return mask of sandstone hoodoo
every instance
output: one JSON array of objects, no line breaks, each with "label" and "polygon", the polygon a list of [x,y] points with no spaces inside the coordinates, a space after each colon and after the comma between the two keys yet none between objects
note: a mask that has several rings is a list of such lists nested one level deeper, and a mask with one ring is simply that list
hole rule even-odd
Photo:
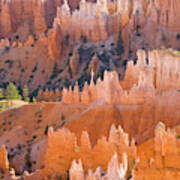
[{"label": "sandstone hoodoo", "polygon": [[141,180],[175,180],[180,179],[180,53],[180,0],[174,0],[42,0],[0,0],[0,179],[11,180]]}]

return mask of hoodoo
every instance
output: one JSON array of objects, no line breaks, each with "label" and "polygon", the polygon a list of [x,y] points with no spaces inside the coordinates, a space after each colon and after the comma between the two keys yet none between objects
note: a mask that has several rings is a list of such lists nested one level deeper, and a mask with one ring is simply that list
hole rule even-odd
[{"label": "hoodoo", "polygon": [[0,179],[11,180],[132,180],[175,180],[180,179],[180,61],[180,0],[47,0],[0,0]]}]

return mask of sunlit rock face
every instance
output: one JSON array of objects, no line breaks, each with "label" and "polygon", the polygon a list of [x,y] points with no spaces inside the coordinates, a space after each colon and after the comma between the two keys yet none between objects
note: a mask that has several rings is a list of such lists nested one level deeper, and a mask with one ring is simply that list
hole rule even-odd
[{"label": "sunlit rock face", "polygon": [[0,170],[5,173],[6,172],[9,170],[9,164],[7,156],[7,152],[5,147],[4,144],[1,148],[0,153]]},{"label": "sunlit rock face", "polygon": [[54,21],[53,28],[52,28],[50,32],[49,30],[48,39],[48,49],[49,57],[53,60],[59,59],[59,58],[61,55],[63,49],[63,45],[62,32],[60,27],[56,21]]},{"label": "sunlit rock face", "polygon": [[[90,169],[95,170],[99,165],[103,171],[107,171],[107,177],[114,176],[119,173],[119,179],[124,178],[127,174],[127,170],[133,160],[136,156],[136,150],[135,146],[134,141],[130,142],[127,134],[123,130],[120,126],[117,128],[112,124],[109,134],[108,140],[104,137],[98,140],[96,145],[92,147],[89,137],[87,132],[83,132],[81,136],[80,144],[77,143],[76,136],[67,129],[61,129],[56,132],[51,131],[49,132],[48,143],[45,165],[44,173],[47,175],[58,174],[66,174],[65,172],[69,169],[72,163],[71,172],[72,179],[78,176],[83,177],[83,174],[80,174],[74,170],[77,169],[82,168],[81,162],[82,162],[84,171],[86,172]],[[123,169],[120,164],[119,168],[118,160],[123,160],[124,164]],[[76,164],[75,160],[72,164],[73,159],[81,159],[80,164]],[[57,158],[61,155],[61,159]],[[114,154],[113,160],[111,159]],[[114,155],[115,151],[117,153]],[[113,171],[112,166],[114,169]]]},{"label": "sunlit rock face", "polygon": [[[138,58],[136,66],[132,61],[128,62],[125,76],[123,80],[119,81],[117,72],[105,72],[103,80],[98,79],[95,85],[94,83],[93,78],[93,72],[90,85],[85,84],[84,89],[78,93],[73,91],[71,87],[68,89],[64,89],[62,95],[62,102],[66,104],[71,104],[75,103],[72,99],[77,99],[76,103],[89,104],[99,99],[104,99],[105,102],[109,104],[143,104],[146,99],[150,99],[161,93],[166,91],[180,88],[180,80],[179,76],[180,68],[180,56],[166,51],[152,51],[148,53],[148,57],[146,56],[145,51],[139,50],[137,53]],[[77,84],[74,89],[78,89]]]},{"label": "sunlit rock face", "polygon": [[[140,25],[143,30],[150,23],[156,24],[156,26],[161,25],[173,31],[178,32],[180,28],[179,20],[180,16],[178,12],[180,5],[179,0],[165,1],[160,0],[152,1],[139,1],[135,0],[131,1],[121,0],[117,0],[112,2],[108,0],[98,0],[97,2],[84,0],[80,1],[64,0],[64,2],[54,0],[52,1],[48,0],[26,1],[17,1],[13,0],[7,1],[1,0],[0,3],[1,8],[0,17],[1,21],[0,26],[1,37],[9,37],[16,32],[17,33],[24,37],[30,34],[35,34],[38,36],[42,33],[47,33],[48,29],[52,28],[53,22],[55,18],[58,18],[64,32],[72,34],[72,39],[80,39],[80,37],[85,36],[91,41],[106,41],[108,36],[119,31],[120,26],[124,26],[129,24],[131,28],[135,29],[137,25]],[[154,29],[150,32],[154,33]]]},{"label": "sunlit rock face", "polygon": [[139,161],[136,165],[133,171],[133,177],[136,179],[152,179],[150,178],[157,179],[161,179],[165,178],[170,179],[175,179],[180,177],[180,173],[179,173],[178,169],[180,166],[180,162],[175,160],[179,158],[180,155],[179,152],[180,145],[179,140],[175,131],[173,130],[167,129],[166,131],[166,128],[164,124],[160,122],[157,126],[155,130],[155,135],[154,139],[150,140],[145,143],[139,149]]},{"label": "sunlit rock face", "polygon": [[[100,70],[102,64],[98,56],[100,53],[100,44],[106,44],[108,49],[114,43],[114,50],[116,47],[119,33],[121,32],[124,52],[119,59],[120,61],[136,59],[136,54],[139,49],[144,49],[147,51],[154,49],[158,49],[162,46],[178,49],[180,46],[180,40],[178,20],[179,16],[175,7],[179,7],[179,1],[171,1],[171,3],[158,1],[139,1],[135,0],[131,1],[120,0],[112,1],[107,0],[89,1],[70,1],[42,0],[30,1],[8,0],[10,1],[1,0],[0,5],[1,9],[0,14],[0,51],[5,52],[0,55],[3,63],[7,58],[11,59],[16,63],[21,62],[22,66],[30,67],[40,63],[36,78],[30,79],[33,75],[30,74],[31,68],[27,68],[26,72],[23,72],[23,77],[19,78],[24,68],[17,70],[5,68],[6,71],[10,72],[5,78],[1,78],[4,83],[13,81],[22,88],[23,84],[29,84],[31,92],[41,88],[46,89],[50,80],[53,65],[57,61],[59,68],[65,69],[62,76],[58,75],[60,79],[68,79],[68,84],[75,84],[75,82],[82,74],[82,69],[79,55],[77,49],[83,44],[96,48],[96,55],[88,65],[88,74],[93,68],[96,76]],[[157,92],[173,87],[179,82],[171,81],[171,74],[175,73],[172,69],[169,73],[169,81],[176,84],[166,84],[165,80],[157,80],[153,87],[157,87]],[[125,75],[122,66],[123,63],[119,63],[121,67],[111,66],[110,69],[117,71],[122,75],[121,78]],[[68,53],[72,52],[73,56],[70,60],[69,64],[65,68],[66,61],[69,61]],[[162,18],[168,19],[168,23],[160,22]],[[138,85],[139,76],[131,81],[136,81],[136,85]],[[63,85],[59,83],[56,88],[62,89]],[[83,101],[90,101],[83,94]],[[114,54],[109,59],[118,57]],[[171,16],[175,21],[169,20]],[[163,73],[158,67],[160,71],[157,75]],[[134,95],[132,91],[129,97]],[[2,63],[0,69],[4,68]],[[149,52],[149,57],[153,56]],[[160,66],[158,64],[151,67]],[[72,69],[72,74],[68,70]],[[14,72],[17,76],[13,76]],[[22,82],[19,81],[20,78]]]},{"label": "sunlit rock face", "polygon": [[[60,179],[65,180],[69,178],[73,180],[125,180],[129,179],[140,180],[175,180],[180,179],[179,167],[180,147],[179,133],[180,115],[180,54],[177,50],[180,46],[180,0],[67,0],[0,0],[0,84],[5,90],[8,82],[14,82],[20,90],[27,84],[32,97],[36,96],[37,103],[18,102],[23,104],[18,108],[0,112],[0,177],[9,180],[56,180]],[[118,54],[118,44],[119,40],[124,53]],[[104,59],[103,55],[105,51],[108,56]],[[172,128],[166,130],[166,126]]]},{"label": "sunlit rock face", "polygon": [[107,40],[108,36],[106,28],[108,11],[106,3],[99,2],[97,3],[89,3],[85,1],[81,1],[79,6],[79,10],[76,10],[71,13],[73,14],[71,14],[69,5],[68,4],[66,0],[65,2],[57,11],[57,17],[59,21],[60,26],[62,27],[63,31],[65,34],[69,34],[72,38],[74,40],[79,40],[84,37],[85,37],[90,41],[95,41],[95,42]]}]

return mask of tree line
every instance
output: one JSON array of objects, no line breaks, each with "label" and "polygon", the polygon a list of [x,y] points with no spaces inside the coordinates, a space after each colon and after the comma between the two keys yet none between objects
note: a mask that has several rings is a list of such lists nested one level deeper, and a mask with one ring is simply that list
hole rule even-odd
[{"label": "tree line", "polygon": [[[23,100],[27,102],[30,102],[29,94],[29,90],[27,85],[24,86],[23,91],[21,96],[17,88],[14,84],[15,83],[10,82],[6,90],[6,94],[5,92],[6,96],[5,94],[4,96],[3,89],[0,88],[0,99],[3,100],[3,99],[10,100]],[[34,102],[36,102],[36,98],[34,96],[31,101]]]}]

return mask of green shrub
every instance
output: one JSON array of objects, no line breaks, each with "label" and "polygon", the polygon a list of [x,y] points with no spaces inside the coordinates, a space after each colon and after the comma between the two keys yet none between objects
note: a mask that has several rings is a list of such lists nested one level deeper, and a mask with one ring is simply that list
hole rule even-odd
[{"label": "green shrub", "polygon": [[30,98],[28,97],[26,97],[25,100],[26,102],[30,102]]},{"label": "green shrub", "polygon": [[118,57],[119,56],[121,56],[124,52],[123,42],[122,38],[122,34],[121,29],[120,29],[118,37],[117,45],[116,49]]},{"label": "green shrub", "polygon": [[27,152],[27,154],[25,156],[25,162],[28,168],[31,168],[32,166],[32,164],[30,156],[31,151],[31,147],[28,147]]},{"label": "green shrub", "polygon": [[28,86],[26,84],[23,89],[23,95],[25,102],[27,99],[27,102],[29,102],[28,97],[29,93]]},{"label": "green shrub", "polygon": [[45,129],[44,134],[47,135],[48,133],[49,126],[47,125]]},{"label": "green shrub", "polygon": [[34,66],[33,70],[32,71],[32,72],[36,72],[37,70],[37,66],[38,65]]},{"label": "green shrub", "polygon": [[57,180],[62,180],[61,176],[57,176],[56,179]]},{"label": "green shrub", "polygon": [[38,137],[35,135],[31,138],[36,139]]},{"label": "green shrub", "polygon": [[64,121],[65,119],[65,117],[63,113],[61,115],[61,120]]},{"label": "green shrub", "polygon": [[69,45],[69,42],[70,36],[71,35],[67,34],[65,36],[65,44],[68,45]]},{"label": "green shrub", "polygon": [[57,77],[58,73],[58,65],[59,64],[55,63],[53,69],[52,74],[50,78],[51,80]]},{"label": "green shrub", "polygon": [[41,123],[42,121],[40,118],[37,122],[37,123]]},{"label": "green shrub", "polygon": [[11,82],[10,82],[7,88],[6,97],[7,100],[21,100],[21,96],[20,96],[18,91],[15,85]]},{"label": "green shrub", "polygon": [[35,97],[34,96],[32,100],[33,102],[34,103],[38,102],[37,101]]},{"label": "green shrub", "polygon": [[101,61],[102,62],[107,65],[109,66],[109,57],[107,55],[107,51],[105,49],[102,54],[103,55],[98,55],[98,57]]},{"label": "green shrub", "polygon": [[3,93],[3,91],[0,87],[0,99],[3,99],[4,98]]},{"label": "green shrub", "polygon": [[84,51],[84,49],[83,45],[79,45],[81,46],[78,48],[78,52],[81,56]]}]

